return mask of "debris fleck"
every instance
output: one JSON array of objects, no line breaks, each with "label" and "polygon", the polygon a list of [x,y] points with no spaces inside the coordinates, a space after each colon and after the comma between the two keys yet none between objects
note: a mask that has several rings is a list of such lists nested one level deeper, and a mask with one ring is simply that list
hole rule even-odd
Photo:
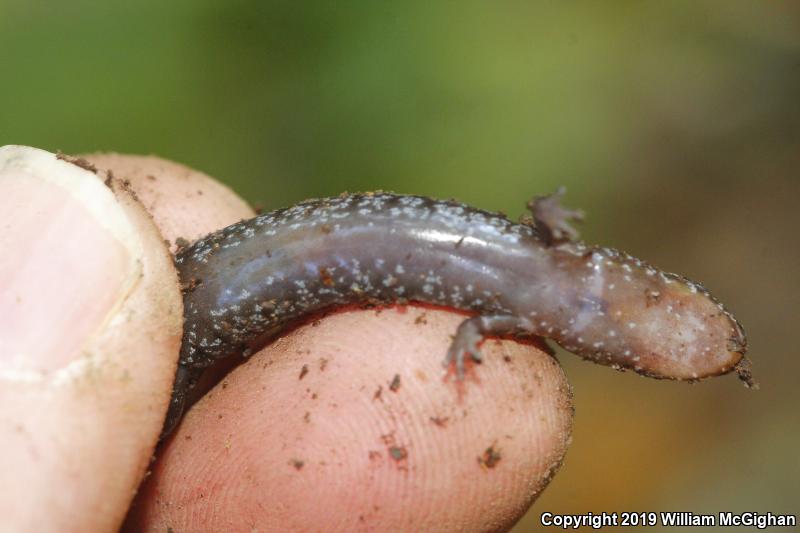
[{"label": "debris fleck", "polygon": [[430,421],[434,423],[437,426],[443,428],[447,427],[447,424],[449,420],[449,417],[445,417],[433,416],[435,417],[430,417]]},{"label": "debris fleck", "polygon": [[405,447],[393,446],[389,448],[389,453],[394,460],[399,462],[407,458],[408,453]]},{"label": "debris fleck", "polygon": [[86,170],[96,173],[98,168],[85,159],[78,157],[70,156],[59,151],[56,155],[57,159],[67,162]]},{"label": "debris fleck", "polygon": [[651,306],[659,303],[661,299],[662,293],[659,291],[648,288],[644,291],[646,299],[646,306],[651,308]]},{"label": "debris fleck", "polygon": [[334,286],[335,283],[332,275],[329,269],[325,267],[320,267],[319,269],[320,279],[325,286],[330,287]]},{"label": "debris fleck", "polygon": [[182,237],[177,237],[175,240],[175,245],[177,246],[178,250],[182,250],[190,245],[190,241]]},{"label": "debris fleck", "polygon": [[482,455],[478,457],[478,462],[483,468],[487,468],[492,469],[498,464],[502,457],[500,451],[495,448],[495,444],[493,444],[484,451]]}]

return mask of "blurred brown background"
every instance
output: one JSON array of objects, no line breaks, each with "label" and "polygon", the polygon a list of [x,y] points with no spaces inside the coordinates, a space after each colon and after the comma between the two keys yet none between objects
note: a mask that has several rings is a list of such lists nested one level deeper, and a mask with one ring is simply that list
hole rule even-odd
[{"label": "blurred brown background", "polygon": [[800,317],[800,208],[800,4],[786,1],[706,1],[583,3],[537,2],[278,2],[193,0],[121,2],[0,0],[0,144],[25,144],[73,153],[103,150],[156,154],[192,165],[224,180],[253,203],[272,209],[308,197],[377,188],[458,199],[517,217],[529,197],[567,184],[567,204],[584,208],[590,216],[582,231],[586,241],[619,247],[655,264],[705,283],[740,318],[748,333],[760,391],[748,391],[731,375],[694,385],[643,379],[558,354],[574,387],[576,415],[573,443],[560,473],[517,529],[536,529],[540,512],[665,511],[800,512],[799,358],[793,333]]}]

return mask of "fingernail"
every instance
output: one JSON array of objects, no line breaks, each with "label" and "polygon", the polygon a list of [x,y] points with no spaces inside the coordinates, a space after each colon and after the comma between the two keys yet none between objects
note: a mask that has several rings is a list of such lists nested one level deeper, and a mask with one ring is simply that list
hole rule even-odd
[{"label": "fingernail", "polygon": [[0,374],[9,377],[38,377],[63,368],[86,354],[84,348],[89,340],[102,333],[103,328],[138,277],[137,238],[114,194],[88,166],[74,163],[67,158],[29,147],[4,146],[0,151]]}]

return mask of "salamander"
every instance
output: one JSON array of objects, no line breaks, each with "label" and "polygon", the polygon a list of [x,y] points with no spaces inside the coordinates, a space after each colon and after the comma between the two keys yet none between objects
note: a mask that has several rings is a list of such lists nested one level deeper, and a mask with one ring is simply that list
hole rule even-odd
[{"label": "salamander", "polygon": [[328,310],[354,304],[381,305],[418,302],[470,312],[458,328],[444,362],[462,379],[466,357],[481,362],[479,343],[486,336],[528,335],[550,339],[572,353],[602,364],[656,378],[695,380],[736,370],[748,384],[751,376],[744,365],[747,342],[741,324],[700,284],[656,268],[619,250],[583,244],[570,222],[583,214],[561,206],[562,191],[536,198],[527,204],[532,213],[516,223],[503,216],[451,201],[379,192],[310,200],[228,226],[179,251],[175,259],[184,292],[185,325],[173,395],[163,433],[166,437],[180,421],[188,393],[205,370],[223,358],[250,356],[300,320]]}]

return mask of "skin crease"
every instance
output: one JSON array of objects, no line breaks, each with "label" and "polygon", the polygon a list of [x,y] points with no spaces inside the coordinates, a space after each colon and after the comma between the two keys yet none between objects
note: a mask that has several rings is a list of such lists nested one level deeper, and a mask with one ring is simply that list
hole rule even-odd
[{"label": "skin crease", "polygon": [[[240,367],[190,411],[174,437],[163,446],[129,514],[125,531],[166,531],[251,530],[253,526],[331,531],[331,523],[343,530],[391,530],[414,529],[487,531],[507,529],[522,515],[549,480],[566,451],[572,420],[570,391],[562,371],[551,356],[532,345],[490,340],[483,345],[487,361],[460,387],[442,381],[441,360],[462,314],[409,308],[405,310],[342,312],[290,333]],[[193,185],[169,173],[151,174],[153,160],[134,156],[85,156],[100,166],[112,167],[118,178],[127,179],[148,208],[156,197],[159,208],[156,222],[170,228],[172,235],[201,235],[211,231],[208,220],[224,226],[253,214],[224,187],[206,188],[197,196]],[[477,462],[491,446],[501,459],[491,469]],[[405,449],[408,457],[400,462],[390,458],[390,448]],[[191,199],[202,199],[191,219],[185,215]],[[395,374],[400,375],[400,387],[393,393],[389,386]],[[327,513],[308,513],[324,501]],[[297,470],[295,454],[309,463]],[[318,398],[314,400],[305,391],[313,385]],[[393,432],[396,443],[380,438]],[[304,364],[310,371],[299,381]],[[292,442],[302,442],[302,446],[283,448]],[[379,399],[374,399],[377,388],[382,387]],[[320,370],[322,357],[329,362]],[[206,494],[203,487],[216,487]]]}]

